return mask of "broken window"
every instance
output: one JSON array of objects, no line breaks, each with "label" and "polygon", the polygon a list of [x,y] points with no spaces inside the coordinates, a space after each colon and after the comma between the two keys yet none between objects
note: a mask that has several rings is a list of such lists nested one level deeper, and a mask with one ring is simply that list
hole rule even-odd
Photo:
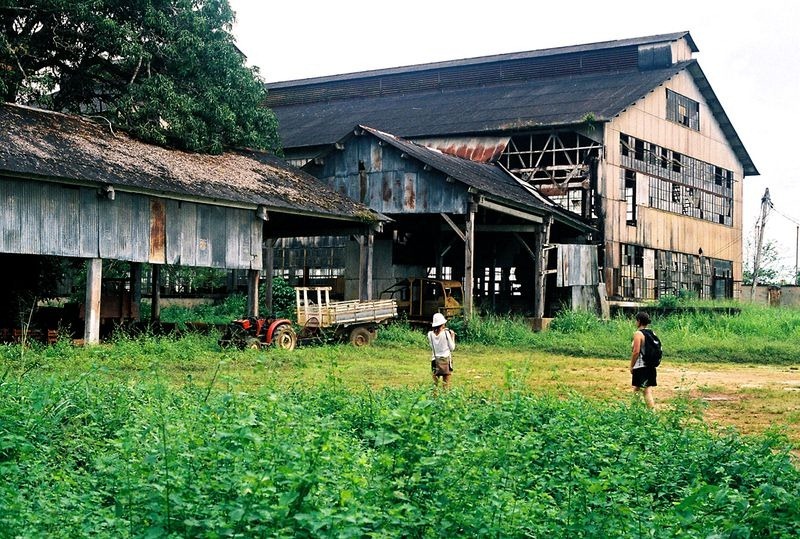
[{"label": "broken window", "polygon": [[667,89],[667,109],[666,116],[668,120],[678,123],[694,130],[699,131],[700,127],[699,118],[699,103],[687,97]]},{"label": "broken window", "polygon": [[631,170],[625,170],[624,183],[626,207],[626,221],[628,225],[636,226],[636,173]]},{"label": "broken window", "polygon": [[707,220],[716,223],[732,226],[733,188],[733,172],[645,141],[640,141],[634,137],[620,133],[621,141],[635,149],[630,156],[622,160],[622,165],[641,174],[645,174],[648,179],[640,176],[639,181],[647,181],[649,188],[648,198],[650,207]]}]

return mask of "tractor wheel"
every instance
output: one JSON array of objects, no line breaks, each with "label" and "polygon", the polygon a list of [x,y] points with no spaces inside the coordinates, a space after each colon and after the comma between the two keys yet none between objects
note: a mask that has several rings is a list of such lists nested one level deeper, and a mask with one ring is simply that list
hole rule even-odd
[{"label": "tractor wheel", "polygon": [[261,344],[258,338],[252,337],[251,337],[246,340],[245,349],[252,350],[258,350],[261,348]]},{"label": "tractor wheel", "polygon": [[372,343],[372,335],[368,328],[361,326],[359,326],[352,329],[350,333],[349,340],[352,345],[358,347],[366,346]]},{"label": "tractor wheel", "polygon": [[291,351],[296,347],[297,341],[297,337],[295,332],[289,324],[283,324],[275,329],[272,338],[273,345],[277,348]]}]

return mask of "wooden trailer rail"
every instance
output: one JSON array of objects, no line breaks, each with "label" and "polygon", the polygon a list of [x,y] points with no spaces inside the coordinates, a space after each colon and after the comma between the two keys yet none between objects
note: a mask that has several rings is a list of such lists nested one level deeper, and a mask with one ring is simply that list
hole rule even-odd
[{"label": "wooden trailer rail", "polygon": [[355,300],[330,302],[330,293],[331,287],[296,287],[296,293],[297,323],[302,326],[317,327],[328,327],[336,325],[346,325],[366,323],[380,323],[397,316],[397,305],[395,300],[391,299],[364,301]]}]

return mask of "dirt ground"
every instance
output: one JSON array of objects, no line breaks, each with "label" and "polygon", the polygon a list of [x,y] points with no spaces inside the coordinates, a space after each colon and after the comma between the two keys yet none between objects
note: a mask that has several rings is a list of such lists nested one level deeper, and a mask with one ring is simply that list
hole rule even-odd
[{"label": "dirt ground", "polygon": [[796,444],[800,443],[800,370],[796,367],[740,366],[713,366],[707,367],[697,364],[685,367],[666,367],[659,369],[659,392],[664,396],[677,396],[683,392],[704,402],[706,406],[704,416],[708,422],[736,426],[744,433],[762,432],[771,427],[785,426],[787,434]]}]

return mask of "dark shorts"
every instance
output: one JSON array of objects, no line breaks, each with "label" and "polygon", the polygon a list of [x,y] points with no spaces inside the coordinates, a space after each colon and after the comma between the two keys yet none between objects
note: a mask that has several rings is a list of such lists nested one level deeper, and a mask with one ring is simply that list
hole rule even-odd
[{"label": "dark shorts", "polygon": [[641,388],[646,387],[657,387],[657,369],[654,367],[643,367],[632,370],[632,386]]}]

